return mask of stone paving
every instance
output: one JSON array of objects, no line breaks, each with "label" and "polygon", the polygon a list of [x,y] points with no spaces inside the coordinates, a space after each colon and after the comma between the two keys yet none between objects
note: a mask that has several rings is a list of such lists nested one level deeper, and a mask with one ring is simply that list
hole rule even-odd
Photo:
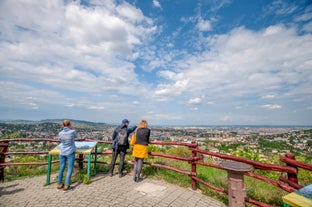
[{"label": "stone paving", "polygon": [[73,185],[74,189],[68,192],[64,192],[56,189],[56,174],[51,175],[51,185],[45,186],[46,176],[41,176],[8,182],[0,183],[0,207],[18,207],[22,206],[41,207],[49,206],[53,207],[60,206],[75,206],[79,207],[90,206],[94,207],[98,206],[105,207],[113,206],[124,207],[138,207],[143,206],[154,207],[207,207],[226,207],[226,205],[216,200],[201,194],[200,191],[194,191],[190,189],[184,188],[158,180],[150,179],[146,179],[137,183],[134,182],[131,175],[127,175],[121,178],[116,175],[110,177],[106,174],[99,174],[93,177],[91,183],[87,185],[75,183]]}]

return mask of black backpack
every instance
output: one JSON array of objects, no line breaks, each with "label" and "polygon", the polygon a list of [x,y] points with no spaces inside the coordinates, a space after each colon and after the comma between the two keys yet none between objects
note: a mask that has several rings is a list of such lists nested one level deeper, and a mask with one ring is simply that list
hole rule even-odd
[{"label": "black backpack", "polygon": [[116,139],[117,139],[117,145],[119,146],[123,146],[127,145],[128,141],[128,139],[127,128],[125,127],[121,128],[118,131]]}]

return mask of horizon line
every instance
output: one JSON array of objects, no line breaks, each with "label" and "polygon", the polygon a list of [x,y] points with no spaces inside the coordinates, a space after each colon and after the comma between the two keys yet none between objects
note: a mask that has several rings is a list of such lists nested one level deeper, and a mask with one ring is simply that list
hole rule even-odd
[{"label": "horizon line", "polygon": [[[159,126],[166,127],[301,127],[308,128],[308,127],[312,128],[312,125],[289,124],[164,124],[154,124],[150,126],[154,126],[161,127]],[[47,119],[37,120],[17,119],[0,119],[0,122],[45,122],[50,121],[65,120],[63,119],[56,118],[54,119]],[[88,122],[96,124],[116,125],[120,125],[120,123],[114,123],[98,122],[85,120],[73,119],[68,119],[74,122]]]}]

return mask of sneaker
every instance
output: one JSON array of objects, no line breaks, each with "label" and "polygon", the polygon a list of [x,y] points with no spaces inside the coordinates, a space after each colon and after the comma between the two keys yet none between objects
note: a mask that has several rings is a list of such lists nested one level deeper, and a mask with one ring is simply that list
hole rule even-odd
[{"label": "sneaker", "polygon": [[64,186],[63,184],[58,184],[57,187],[58,190],[62,189]]},{"label": "sneaker", "polygon": [[69,191],[74,189],[70,186],[64,186],[63,190],[64,192],[68,192]]},{"label": "sneaker", "polygon": [[143,178],[139,177],[136,177],[135,180],[135,182],[139,182],[143,181]]}]

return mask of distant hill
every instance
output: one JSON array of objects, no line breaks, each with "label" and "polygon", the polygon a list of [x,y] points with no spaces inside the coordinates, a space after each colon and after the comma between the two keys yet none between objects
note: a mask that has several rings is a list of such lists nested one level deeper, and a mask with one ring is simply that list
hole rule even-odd
[{"label": "distant hill", "polygon": [[[55,123],[60,124],[62,123],[64,119],[45,119],[43,120],[38,121],[24,120],[0,120],[0,123],[4,123],[19,124],[33,124],[50,123]],[[111,124],[102,123],[98,122],[93,122],[81,120],[78,120],[70,119],[71,122],[76,125],[80,125],[97,126],[110,126]]]}]

